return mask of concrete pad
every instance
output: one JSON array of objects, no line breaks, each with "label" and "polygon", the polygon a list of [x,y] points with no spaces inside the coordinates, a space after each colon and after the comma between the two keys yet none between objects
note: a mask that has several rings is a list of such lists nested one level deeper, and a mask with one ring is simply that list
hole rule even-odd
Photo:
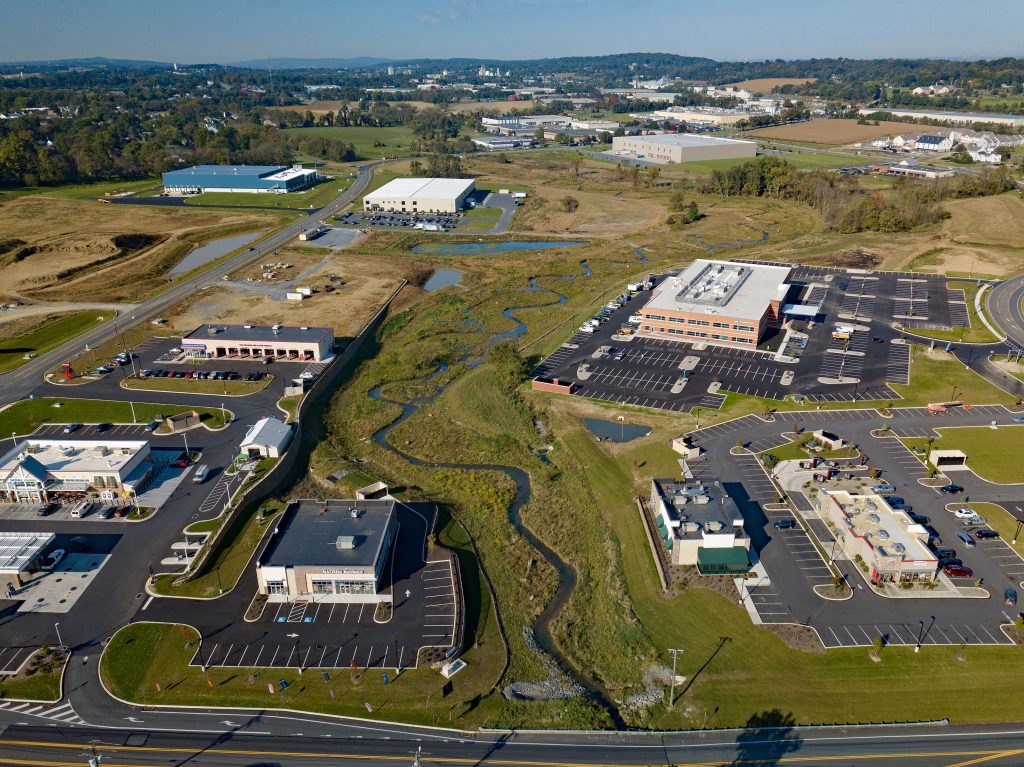
[{"label": "concrete pad", "polygon": [[584,381],[589,379],[591,374],[589,369],[589,365],[585,364],[582,364],[578,367],[576,375],[579,380]]},{"label": "concrete pad", "polygon": [[108,554],[86,553],[68,553],[54,571],[48,571],[39,575],[16,593],[15,599],[24,601],[18,606],[18,612],[36,612],[61,614],[69,612],[95,578],[99,571],[109,559]]},{"label": "concrete pad", "polygon": [[678,368],[683,371],[693,371],[700,362],[700,358],[693,355],[687,355],[679,365]]},{"label": "concrete pad", "polygon": [[712,394],[716,394],[721,387],[721,383],[716,381],[710,384],[707,389],[707,393]]},{"label": "concrete pad", "polygon": [[780,385],[787,386],[792,384],[794,377],[794,371],[790,370],[783,371],[783,373],[779,382]]}]

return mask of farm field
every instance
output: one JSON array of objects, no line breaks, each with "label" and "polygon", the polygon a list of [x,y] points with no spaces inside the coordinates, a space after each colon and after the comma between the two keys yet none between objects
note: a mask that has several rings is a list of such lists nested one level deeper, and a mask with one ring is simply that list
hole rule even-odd
[{"label": "farm field", "polygon": [[287,129],[288,133],[319,136],[351,144],[355,147],[360,159],[367,160],[371,159],[407,157],[413,154],[413,144],[416,140],[412,129],[404,126],[390,127],[328,127],[297,128]]},{"label": "farm field", "polygon": [[830,145],[843,145],[866,141],[885,136],[892,136],[912,131],[915,126],[909,126],[905,123],[895,122],[881,122],[877,125],[862,125],[853,119],[821,119],[781,126],[764,128],[746,133],[750,137],[773,139],[783,141],[788,140],[809,142]]},{"label": "farm field", "polygon": [[24,196],[38,196],[64,199],[87,200],[94,200],[103,197],[109,197],[127,193],[135,193],[160,186],[163,182],[158,178],[136,181],[107,181],[88,184],[73,184],[50,187],[22,187],[0,191],[0,202]]},{"label": "farm field", "polygon": [[749,90],[753,93],[763,92],[768,94],[772,89],[782,87],[786,85],[794,85],[798,86],[815,81],[815,78],[756,78],[728,84],[722,87],[731,87]]},{"label": "farm field", "polygon": [[6,291],[42,300],[110,302],[133,301],[166,284],[165,273],[197,244],[221,237],[271,228],[298,215],[272,212],[191,209],[187,207],[162,207],[115,205],[98,205],[95,201],[25,195],[0,203],[0,230],[5,234],[0,246],[0,279]]},{"label": "farm field", "polygon": [[[867,160],[849,155],[844,155],[820,152],[775,151],[771,154],[780,157],[798,169],[829,168],[860,165],[865,164]],[[708,174],[715,170],[725,170],[749,162],[751,158],[736,158],[732,159],[704,160],[674,164],[668,167],[692,173]]]}]

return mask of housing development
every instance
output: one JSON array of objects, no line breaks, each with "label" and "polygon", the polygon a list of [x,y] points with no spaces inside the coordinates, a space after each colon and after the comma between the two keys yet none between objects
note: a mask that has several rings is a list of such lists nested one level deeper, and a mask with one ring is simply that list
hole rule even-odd
[{"label": "housing development", "polygon": [[[706,764],[1011,765],[1020,759],[1024,654],[1024,136],[1024,60],[820,58],[725,61],[671,53],[520,59],[452,58],[276,60],[206,65],[90,59],[0,65],[0,764],[282,764],[360,763],[574,765]],[[468,7],[419,22],[439,34],[478,13]],[[238,18],[240,46],[253,31],[252,19]],[[395,7],[396,36],[411,24]]]}]

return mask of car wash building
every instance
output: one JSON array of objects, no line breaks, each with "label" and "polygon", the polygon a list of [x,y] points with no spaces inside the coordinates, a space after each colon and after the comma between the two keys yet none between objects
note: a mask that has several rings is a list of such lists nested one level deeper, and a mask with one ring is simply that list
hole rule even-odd
[{"label": "car wash building", "polygon": [[332,357],[334,346],[334,329],[323,327],[267,325],[238,325],[204,324],[182,338],[181,347],[185,355],[207,359],[227,358],[242,359],[272,359],[277,361],[322,362]]},{"label": "car wash building", "polygon": [[315,602],[373,603],[392,600],[391,593],[381,593],[387,585],[383,580],[385,565],[398,528],[395,499],[388,498],[375,500],[298,500],[290,503],[257,562],[258,589],[271,601],[284,602],[305,600]]}]

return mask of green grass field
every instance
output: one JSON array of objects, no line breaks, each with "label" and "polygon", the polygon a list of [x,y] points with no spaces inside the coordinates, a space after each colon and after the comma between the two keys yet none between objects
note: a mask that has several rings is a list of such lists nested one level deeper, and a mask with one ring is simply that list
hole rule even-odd
[{"label": "green grass field", "polygon": [[137,192],[162,185],[162,180],[158,178],[154,178],[138,181],[110,181],[87,184],[78,184],[49,187],[24,187],[0,191],[0,201],[11,199],[22,196],[35,195],[68,199],[83,200],[96,199],[106,196],[111,196],[127,192]]},{"label": "green grass field", "polygon": [[[39,398],[32,400],[24,400],[17,402],[0,412],[0,434],[8,435],[15,433],[22,435],[30,434],[41,425],[51,423],[63,424],[70,423],[94,424],[101,423],[132,423],[132,404],[125,402],[68,398]],[[193,410],[199,413],[202,422],[211,428],[221,428],[224,424],[222,412],[219,408],[211,408],[145,403],[135,402],[134,406],[135,422],[143,424],[158,418]],[[226,411],[230,419],[230,411]],[[55,407],[58,402],[61,406]]]},{"label": "green grass field", "polygon": [[247,396],[263,390],[273,380],[273,376],[266,375],[259,381],[235,380],[217,381],[211,380],[164,378],[127,378],[121,383],[122,388],[133,390],[164,391],[206,395],[239,396]]},{"label": "green grass field", "polygon": [[353,177],[347,175],[320,183],[306,190],[283,194],[268,194],[210,192],[189,197],[185,201],[187,205],[250,206],[273,208],[318,208],[324,206],[353,184]]},{"label": "green grass field", "polygon": [[477,207],[469,210],[464,213],[464,217],[472,219],[483,219],[496,220],[500,218],[503,211],[499,208]]},{"label": "green grass field", "polygon": [[[798,169],[844,167],[866,164],[864,160],[849,156],[829,153],[795,152],[784,152],[770,155],[780,157]],[[708,174],[715,170],[725,170],[749,162],[751,158],[736,158],[730,159],[696,161],[673,164],[666,167],[684,171]]]},{"label": "green grass field", "polygon": [[[1002,426],[997,429],[986,427],[949,427],[936,429],[941,437],[933,442],[932,449],[958,449],[967,454],[967,466],[980,476],[992,482],[1003,484],[1024,483],[1024,466],[1020,457],[1024,452],[1024,424],[1009,426]],[[927,451],[925,439],[905,439],[907,447],[924,446]]]},{"label": "green grass field", "polygon": [[[55,652],[50,654],[41,662],[34,673],[28,674],[24,671],[20,674],[12,676],[4,675],[0,680],[0,700],[29,700],[47,702],[54,702],[60,698],[61,678],[64,662],[57,659]],[[36,659],[42,657],[37,654]],[[29,664],[34,663],[30,659]]]},{"label": "green grass field", "polygon": [[286,129],[288,133],[319,136],[353,145],[361,160],[374,160],[384,158],[394,158],[407,157],[413,154],[412,148],[415,138],[412,129],[404,126],[386,127],[319,127]]},{"label": "green grass field", "polygon": [[46,323],[25,334],[0,341],[0,373],[12,370],[27,362],[24,355],[29,354],[39,355],[57,347],[85,331],[102,317],[109,319],[117,314],[113,311],[91,310],[64,315]]}]

